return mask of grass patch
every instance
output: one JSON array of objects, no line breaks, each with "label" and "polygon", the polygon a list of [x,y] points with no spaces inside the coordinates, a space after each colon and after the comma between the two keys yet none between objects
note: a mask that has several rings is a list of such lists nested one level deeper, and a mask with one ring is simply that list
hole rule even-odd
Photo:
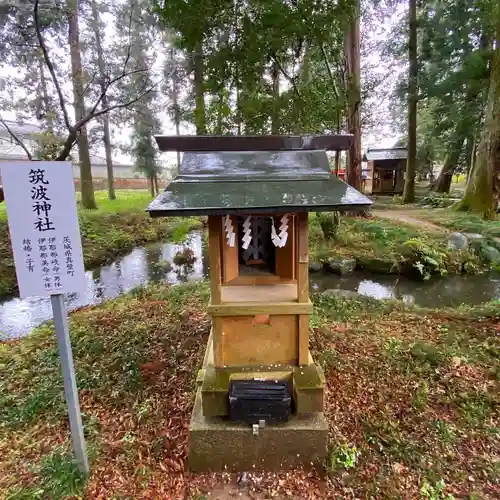
[{"label": "grass patch", "polygon": [[[119,191],[117,193],[117,199],[113,201],[106,200],[107,193],[103,191],[96,192],[96,198],[98,202],[98,210],[90,211],[79,208],[79,221],[83,247],[84,261],[86,268],[96,267],[105,263],[136,246],[160,240],[168,237],[176,241],[182,241],[190,229],[201,226],[200,218],[185,218],[153,219],[144,211],[151,199],[148,193],[144,191],[127,190]],[[0,220],[0,297],[10,295],[16,292],[17,284],[6,217]]]},{"label": "grass patch", "polygon": [[436,209],[420,209],[415,212],[415,217],[430,221],[435,224],[449,229],[455,231],[481,234],[492,237],[500,237],[500,219],[490,221],[486,221],[479,215],[466,212],[461,212],[448,208],[440,208]]}]

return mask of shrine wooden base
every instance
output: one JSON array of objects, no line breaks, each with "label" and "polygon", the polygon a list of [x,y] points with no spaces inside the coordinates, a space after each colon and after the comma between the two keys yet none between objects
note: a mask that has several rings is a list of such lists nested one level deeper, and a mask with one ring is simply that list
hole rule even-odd
[{"label": "shrine wooden base", "polygon": [[[322,467],[327,453],[328,426],[323,414],[324,375],[320,367],[314,364],[309,353],[309,364],[302,366],[282,365],[217,369],[213,365],[213,341],[210,335],[203,366],[199,372],[197,380],[198,387],[195,404],[189,429],[189,453],[188,462],[190,470],[195,472],[210,471],[246,471],[259,469],[274,470],[284,469],[299,465],[307,467]],[[294,403],[294,414],[288,422],[281,424],[270,424],[259,430],[258,435],[254,435],[251,425],[227,420],[229,383],[231,379],[252,379],[255,378],[288,380]]]}]

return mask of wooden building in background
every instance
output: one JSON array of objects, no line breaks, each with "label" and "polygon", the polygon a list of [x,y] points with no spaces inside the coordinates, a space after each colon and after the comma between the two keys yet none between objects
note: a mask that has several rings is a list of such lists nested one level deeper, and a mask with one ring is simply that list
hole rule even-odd
[{"label": "wooden building in background", "polygon": [[407,154],[407,147],[395,147],[393,148],[376,149],[368,148],[362,160],[367,162],[365,186],[365,193],[375,195],[379,194],[394,195],[403,193],[404,185],[404,177],[406,168]]}]

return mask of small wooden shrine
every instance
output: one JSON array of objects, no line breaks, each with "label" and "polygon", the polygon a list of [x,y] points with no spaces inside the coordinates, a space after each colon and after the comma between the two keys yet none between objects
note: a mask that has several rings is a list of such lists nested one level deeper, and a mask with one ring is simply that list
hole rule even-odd
[{"label": "small wooden shrine", "polygon": [[367,163],[367,173],[365,183],[365,192],[368,194],[402,194],[404,189],[404,177],[406,168],[407,148],[403,147],[393,147],[395,148],[375,149],[369,148],[363,158]]},{"label": "small wooden shrine", "polygon": [[[254,467],[284,467],[289,465],[316,463],[325,457],[328,429],[323,413],[324,376],[321,369],[314,361],[309,350],[309,318],[313,308],[309,295],[308,264],[308,213],[312,211],[349,211],[364,210],[371,204],[370,200],[331,174],[325,150],[347,150],[353,137],[345,135],[307,137],[253,136],[233,136],[156,137],[160,151],[184,151],[180,172],[161,195],[149,205],[148,210],[152,217],[207,215],[211,294],[208,312],[212,318],[212,329],[203,365],[197,377],[198,391],[190,428],[189,466],[193,470],[250,469]],[[289,397],[280,396],[279,406],[274,406],[278,389],[288,391]]]}]

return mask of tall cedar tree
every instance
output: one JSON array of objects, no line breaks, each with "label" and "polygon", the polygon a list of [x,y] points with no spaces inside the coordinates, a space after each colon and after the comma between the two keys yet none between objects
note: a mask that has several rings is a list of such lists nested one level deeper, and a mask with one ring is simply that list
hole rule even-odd
[{"label": "tall cedar tree", "polygon": [[352,18],[346,31],[346,45],[345,49],[347,72],[347,80],[348,86],[347,90],[348,102],[347,116],[348,132],[354,136],[353,143],[348,153],[347,173],[347,182],[358,190],[361,186],[362,164],[360,109],[361,104],[360,59],[360,13],[361,11],[360,0],[355,0],[353,6],[353,11]]},{"label": "tall cedar tree", "polygon": [[[75,114],[75,118],[77,122],[83,119],[86,114],[84,95],[84,78],[82,64],[79,25],[79,12],[80,4],[79,0],[68,0],[69,21],[68,26],[68,39],[70,48],[71,64],[71,73],[73,89],[73,97]],[[97,209],[93,186],[87,127],[85,123],[77,132],[77,141],[79,157],[80,176],[81,186],[81,202],[83,207],[87,209]]]},{"label": "tall cedar tree", "polygon": [[408,94],[408,153],[403,198],[403,202],[408,203],[413,202],[415,198],[415,184],[417,151],[417,112],[418,90],[417,82],[418,72],[417,47],[417,0],[409,0],[409,71]]},{"label": "tall cedar tree", "polygon": [[491,60],[490,83],[485,118],[475,165],[469,179],[464,196],[459,208],[479,212],[487,219],[494,219],[499,202],[500,190],[500,6],[498,2],[493,7],[493,15],[496,44]]},{"label": "tall cedar tree", "polygon": [[[91,8],[92,16],[91,23],[97,55],[97,60],[99,76],[99,86],[103,96],[101,104],[101,109],[107,108],[109,104],[107,96],[105,91],[107,79],[102,40],[102,25],[99,10],[99,6],[97,0],[91,0]],[[112,154],[110,126],[109,114],[104,114],[101,119],[103,127],[103,140],[105,153],[107,176],[108,199],[112,200],[116,199],[114,184],[114,178]]]}]

